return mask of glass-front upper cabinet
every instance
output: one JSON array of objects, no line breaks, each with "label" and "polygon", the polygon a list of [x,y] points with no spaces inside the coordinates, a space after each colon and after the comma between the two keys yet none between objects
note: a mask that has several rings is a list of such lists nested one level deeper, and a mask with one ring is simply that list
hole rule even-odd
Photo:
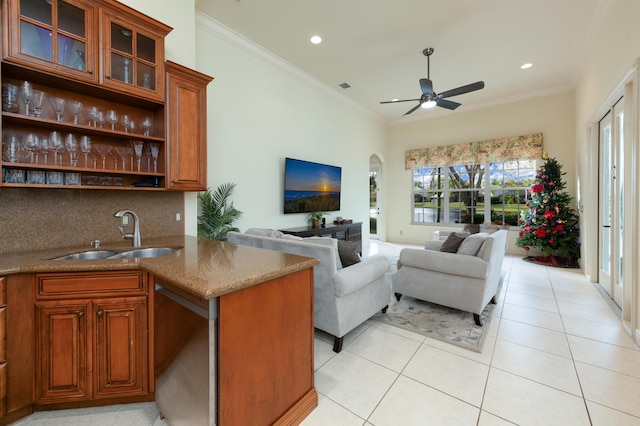
[{"label": "glass-front upper cabinet", "polygon": [[164,39],[170,28],[155,28],[151,25],[143,25],[133,22],[129,22],[125,17],[117,17],[105,12],[101,20],[104,32],[104,43],[102,52],[103,70],[103,77],[102,84],[122,90],[133,92],[137,95],[162,100],[164,96]]},{"label": "glass-front upper cabinet", "polygon": [[9,29],[6,33],[9,39],[4,45],[4,59],[24,65],[35,66],[42,70],[92,81],[98,80],[95,74],[96,62],[95,55],[97,34],[93,28],[96,16],[95,2],[80,0],[8,0],[5,4],[9,9],[7,14]]}]

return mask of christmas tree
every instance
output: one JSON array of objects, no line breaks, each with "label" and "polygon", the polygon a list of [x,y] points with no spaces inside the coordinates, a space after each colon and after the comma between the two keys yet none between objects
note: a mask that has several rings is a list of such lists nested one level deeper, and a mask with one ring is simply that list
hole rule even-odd
[{"label": "christmas tree", "polygon": [[521,211],[521,217],[519,221],[521,228],[517,242],[517,247],[522,247],[527,251],[533,248],[539,248],[545,256],[530,257],[526,259],[539,263],[552,265],[576,267],[580,254],[578,215],[571,206],[573,199],[564,189],[562,166],[553,158],[548,158],[545,153],[543,157],[545,162],[539,169],[533,184],[530,188],[530,200],[527,204],[528,210]]}]

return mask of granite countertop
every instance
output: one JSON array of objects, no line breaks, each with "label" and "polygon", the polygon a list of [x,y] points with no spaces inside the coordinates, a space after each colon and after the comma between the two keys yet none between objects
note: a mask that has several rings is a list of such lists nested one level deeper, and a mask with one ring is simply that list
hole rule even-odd
[{"label": "granite countertop", "polygon": [[[315,259],[279,252],[189,236],[170,236],[166,237],[143,239],[141,247],[182,247],[174,253],[154,258],[126,259],[67,260],[51,260],[57,257],[76,252],[93,250],[89,247],[68,247],[33,251],[0,254],[0,275],[24,273],[71,272],[140,269],[152,273],[157,279],[199,298],[207,300],[272,279],[315,266],[320,262]],[[123,242],[100,245],[102,250],[124,251],[132,249],[130,242]]]}]

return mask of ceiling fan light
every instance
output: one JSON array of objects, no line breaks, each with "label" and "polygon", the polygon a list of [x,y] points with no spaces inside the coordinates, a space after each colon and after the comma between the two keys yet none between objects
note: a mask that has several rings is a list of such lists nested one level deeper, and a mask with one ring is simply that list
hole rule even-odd
[{"label": "ceiling fan light", "polygon": [[421,105],[422,108],[429,109],[435,107],[437,104],[438,103],[434,100],[428,100],[424,102]]}]

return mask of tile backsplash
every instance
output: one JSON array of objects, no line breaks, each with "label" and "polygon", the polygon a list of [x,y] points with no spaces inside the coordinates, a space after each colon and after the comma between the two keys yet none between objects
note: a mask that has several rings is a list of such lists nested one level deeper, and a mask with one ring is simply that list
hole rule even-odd
[{"label": "tile backsplash", "polygon": [[10,252],[89,244],[93,239],[99,239],[104,242],[120,241],[119,220],[112,215],[119,209],[132,209],[140,217],[140,227],[143,245],[145,238],[184,234],[184,223],[173,220],[177,211],[184,219],[184,196],[181,192],[87,190],[21,188],[0,188],[0,254]]}]

